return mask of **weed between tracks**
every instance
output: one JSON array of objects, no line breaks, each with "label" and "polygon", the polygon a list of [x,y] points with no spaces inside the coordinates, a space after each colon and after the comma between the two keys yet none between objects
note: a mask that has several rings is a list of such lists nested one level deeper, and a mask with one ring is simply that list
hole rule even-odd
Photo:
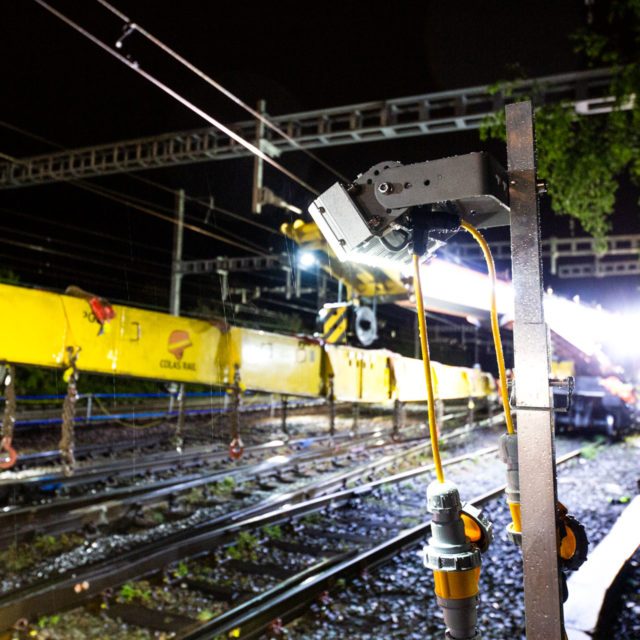
[{"label": "weed between tracks", "polygon": [[30,543],[25,542],[18,544],[13,543],[7,550],[0,552],[0,566],[8,573],[16,573],[25,570],[42,561],[85,544],[85,537],[72,533],[56,537],[50,536],[38,536]]}]

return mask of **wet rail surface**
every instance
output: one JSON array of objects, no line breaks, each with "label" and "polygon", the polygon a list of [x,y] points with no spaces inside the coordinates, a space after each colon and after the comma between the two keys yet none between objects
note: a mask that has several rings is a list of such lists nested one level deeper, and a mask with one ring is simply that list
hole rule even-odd
[{"label": "wet rail surface", "polygon": [[[98,527],[135,514],[142,509],[161,502],[168,502],[170,508],[177,508],[188,492],[198,489],[203,491],[202,500],[217,484],[232,482],[235,486],[252,481],[259,487],[284,478],[316,473],[322,465],[351,465],[361,458],[372,455],[370,451],[399,446],[391,442],[372,444],[371,439],[379,440],[379,435],[364,434],[358,439],[335,438],[330,448],[322,445],[326,438],[321,438],[314,448],[309,448],[308,440],[291,441],[288,446],[295,448],[304,443],[305,449],[278,456],[275,451],[284,449],[283,443],[274,442],[247,448],[244,459],[229,466],[227,453],[221,450],[192,452],[184,454],[160,454],[137,460],[133,469],[130,461],[97,466],[70,479],[61,474],[38,476],[14,483],[7,481],[4,486],[10,489],[14,499],[20,491],[22,503],[34,498],[35,504],[7,506],[0,512],[0,549],[30,538],[38,531],[44,531],[51,536],[74,530],[92,532]],[[68,494],[72,489],[74,496],[48,497],[63,490]],[[174,472],[167,478],[157,477],[164,471]],[[405,441],[406,446],[418,438]],[[124,479],[134,483],[120,484]],[[255,463],[253,458],[265,458]]]},{"label": "wet rail surface", "polygon": [[[402,549],[424,540],[429,529],[419,497],[411,494],[400,504],[389,505],[381,492],[392,483],[401,483],[433,470],[428,466],[371,481],[350,489],[344,489],[285,507],[274,504],[257,516],[246,509],[219,520],[212,529],[193,532],[189,542],[176,536],[171,542],[174,554],[153,544],[121,555],[116,562],[102,563],[33,589],[22,590],[12,608],[5,597],[0,603],[0,620],[6,620],[5,615],[14,615],[21,606],[52,608],[52,599],[59,608],[74,606],[95,595],[110,617],[159,631],[170,632],[189,640],[224,637],[252,638],[291,620],[324,597],[326,591],[387,561]],[[141,595],[145,589],[151,589],[155,578],[159,591],[169,588],[209,601],[209,609],[219,613],[208,623],[161,607]],[[447,460],[450,465],[492,454],[495,449],[485,449]],[[479,506],[499,496],[504,489],[500,486],[469,501]],[[111,587],[122,582],[126,573],[129,581],[114,599]],[[159,574],[158,565],[171,563],[174,568]],[[409,519],[420,519],[418,526],[408,526]],[[146,575],[156,576],[149,582],[138,581]],[[576,451],[558,461],[564,461],[580,452]],[[112,582],[117,573],[120,579]],[[189,562],[185,553],[193,557]]]},{"label": "wet rail surface", "polygon": [[[208,519],[200,520],[187,518],[173,532],[169,528],[150,536],[146,533],[138,539],[134,536],[117,550],[117,560],[103,559],[88,565],[90,555],[110,554],[108,550],[100,549],[100,542],[92,542],[86,550],[86,565],[76,566],[67,558],[68,566],[61,560],[51,567],[51,575],[23,581],[31,585],[7,591],[5,582],[5,593],[0,602],[0,626],[7,628],[23,617],[51,613],[53,604],[56,610],[74,606],[88,599],[100,597],[111,588],[147,575],[156,574],[164,567],[204,554],[211,556],[212,549],[235,548],[234,540],[244,535],[252,537],[247,531],[282,526],[330,508],[335,509],[375,490],[390,480],[386,479],[347,489],[343,487],[359,482],[379,469],[397,463],[397,457],[424,456],[424,444],[395,456],[389,455],[356,469],[335,473],[329,478],[304,482],[302,487],[282,492],[278,495],[270,494],[263,500],[229,512],[229,503],[225,504],[224,512]],[[331,534],[338,548],[345,543],[370,546],[372,538],[363,539],[344,531]],[[346,517],[348,522],[353,523],[373,518],[372,522],[385,520],[384,514],[359,515],[355,512]],[[429,470],[423,466],[418,471],[412,470],[396,476],[395,482],[405,481],[417,474],[423,474]],[[300,542],[281,540],[268,541],[268,547],[300,546]],[[303,546],[307,551],[316,549],[328,542],[307,542]],[[295,479],[282,474],[280,478],[285,483],[294,483]],[[404,518],[417,518],[415,506],[412,515],[405,514]],[[406,523],[401,523],[390,529],[406,528]],[[226,568],[234,568],[227,557]],[[323,527],[317,534],[328,535]],[[209,591],[215,591],[214,587],[209,582]],[[243,567],[251,573],[251,568]]]}]

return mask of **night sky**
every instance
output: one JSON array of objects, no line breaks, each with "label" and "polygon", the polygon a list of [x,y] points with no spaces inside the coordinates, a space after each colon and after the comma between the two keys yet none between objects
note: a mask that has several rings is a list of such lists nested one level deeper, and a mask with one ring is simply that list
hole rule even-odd
[{"label": "night sky", "polygon": [[[258,4],[246,2],[112,0],[115,6],[252,106],[262,97],[272,115],[478,85],[521,76],[540,76],[586,68],[583,60],[573,52],[567,35],[587,22],[584,0],[497,2],[267,2]],[[30,0],[5,0],[2,4],[2,122],[69,148],[207,126],[203,121]],[[167,309],[172,225],[66,183],[0,191],[0,261],[26,284],[61,290],[73,283],[116,300]],[[313,150],[321,158],[346,176],[354,177],[382,159],[413,162],[488,148],[505,161],[502,144],[480,142],[476,131]],[[171,189],[184,188],[189,196],[215,199],[215,203],[250,219],[251,158],[240,158],[137,173]],[[248,115],[135,33],[126,40],[122,52],[224,123],[250,119]],[[291,250],[281,238],[215,212],[206,219],[205,208],[187,202],[187,220],[219,233],[231,233],[264,250]],[[50,0],[53,6],[111,45],[121,35],[122,22],[94,0]],[[637,279],[625,278],[618,282],[550,281],[554,289],[604,302],[637,293]],[[172,212],[173,195],[123,174],[90,182],[149,202],[161,212]],[[53,151],[57,148],[4,126],[0,126],[0,152],[17,158]],[[301,153],[288,153],[280,159],[286,167],[321,192],[334,182],[335,177]],[[214,306],[219,296],[219,282],[212,278],[185,279],[183,305],[185,310]],[[313,196],[270,168],[265,169],[265,185],[305,211]],[[207,258],[241,253],[234,248],[189,232],[185,236],[185,258]],[[639,232],[637,193],[624,188],[616,215],[615,232]],[[572,229],[568,219],[554,217],[543,199],[543,235],[568,236]],[[267,206],[259,222],[276,229],[292,215]],[[312,309],[311,299],[301,304]]]}]

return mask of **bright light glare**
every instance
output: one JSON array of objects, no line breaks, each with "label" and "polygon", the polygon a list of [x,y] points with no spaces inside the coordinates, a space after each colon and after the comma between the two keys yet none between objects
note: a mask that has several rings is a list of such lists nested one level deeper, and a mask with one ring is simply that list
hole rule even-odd
[{"label": "bright light glare", "polygon": [[266,447],[275,447],[282,446],[286,443],[285,442],[281,440],[275,440],[267,442],[265,446]]},{"label": "bright light glare", "polygon": [[[470,269],[435,257],[429,262],[421,266],[421,277],[423,293],[425,297],[484,310],[489,310],[490,304],[490,282],[487,275]],[[513,317],[513,290],[511,284],[498,280],[496,284],[496,296],[498,313]]]},{"label": "bright light glare", "polygon": [[314,266],[317,262],[316,258],[314,253],[309,251],[303,251],[299,257],[299,261],[302,266],[309,267]]},{"label": "bright light glare", "polygon": [[636,335],[640,320],[637,314],[615,314],[604,310],[600,307],[590,307],[570,300],[547,294],[544,298],[545,318],[552,330],[588,355],[596,356],[602,361],[609,361],[604,351],[615,361],[627,357],[636,357],[640,355]]},{"label": "bright light glare", "polygon": [[290,457],[289,456],[281,455],[278,455],[268,458],[268,462],[276,464],[285,463],[289,461]]}]

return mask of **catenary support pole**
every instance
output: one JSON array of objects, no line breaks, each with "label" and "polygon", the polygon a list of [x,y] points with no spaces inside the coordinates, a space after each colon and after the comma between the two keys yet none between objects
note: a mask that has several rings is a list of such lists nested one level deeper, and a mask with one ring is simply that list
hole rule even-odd
[{"label": "catenary support pole", "polygon": [[510,187],[512,265],[515,313],[513,325],[518,446],[523,538],[522,546],[524,578],[526,627],[526,640],[562,640],[562,612],[556,542],[556,490],[554,432],[549,383],[548,333],[544,318],[542,296],[543,290],[540,249],[540,232],[535,163],[535,150],[532,107],[530,102],[521,102],[506,106],[508,166]]},{"label": "catenary support pole", "polygon": [[[263,176],[264,166],[263,159],[255,155],[254,160],[252,200],[252,211],[256,214],[261,214],[262,208],[262,198]],[[263,120],[257,120],[256,125],[256,135],[255,146],[262,150],[262,142],[265,132],[265,126]],[[259,100],[257,106],[257,112],[263,116],[266,108],[266,104],[265,100]]]},{"label": "catenary support pole", "polygon": [[170,313],[176,316],[180,314],[180,301],[182,274],[181,265],[182,257],[183,241],[185,198],[185,193],[183,188],[176,192],[175,203],[175,209],[176,223],[174,229],[171,273],[170,296]]},{"label": "catenary support pole", "polygon": [[[175,208],[176,224],[174,228],[171,274],[170,299],[170,313],[175,316],[180,315],[181,299],[181,291],[182,271],[181,266],[183,247],[184,217],[185,209],[185,191],[181,189],[176,192],[175,201]],[[182,382],[179,387],[172,383],[170,390],[171,397],[178,391],[178,417],[173,440],[177,450],[181,452],[183,444],[183,432],[185,412],[185,386]]]}]

